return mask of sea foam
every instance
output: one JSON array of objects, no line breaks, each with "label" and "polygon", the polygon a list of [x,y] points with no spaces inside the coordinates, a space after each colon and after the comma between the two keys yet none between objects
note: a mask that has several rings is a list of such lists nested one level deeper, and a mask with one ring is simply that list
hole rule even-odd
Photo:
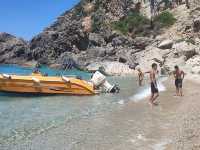
[{"label": "sea foam", "polygon": [[[140,92],[130,97],[130,101],[131,100],[135,102],[141,101],[142,100],[147,97],[151,95],[151,91],[150,87],[146,87],[142,89],[139,91]],[[166,88],[163,84],[162,82],[163,82],[168,78],[162,78],[158,80],[158,83],[157,81],[159,91],[162,92],[166,90]]]}]

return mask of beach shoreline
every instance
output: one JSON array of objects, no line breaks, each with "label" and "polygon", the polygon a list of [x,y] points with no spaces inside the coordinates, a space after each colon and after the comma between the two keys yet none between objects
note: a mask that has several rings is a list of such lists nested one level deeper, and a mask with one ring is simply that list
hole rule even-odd
[{"label": "beach shoreline", "polygon": [[113,110],[103,115],[100,114],[94,117],[88,118],[83,118],[79,120],[74,120],[71,122],[66,122],[60,126],[41,133],[15,144],[8,143],[10,144],[2,148],[5,149],[18,149],[22,150],[31,149],[64,149],[71,149],[75,150],[84,149],[90,150],[97,149],[111,149],[116,150],[120,149],[133,150],[147,149],[152,150],[174,150],[179,149],[184,150],[199,148],[198,141],[200,136],[198,124],[200,120],[200,112],[197,107],[200,106],[200,102],[196,101],[199,99],[200,94],[198,90],[199,84],[191,80],[186,79],[184,83],[184,97],[174,97],[175,88],[173,79],[169,78],[165,83],[166,91],[160,93],[160,96],[158,100],[159,106],[151,108],[148,103],[148,98],[137,102],[131,99],[126,103],[120,104]]}]

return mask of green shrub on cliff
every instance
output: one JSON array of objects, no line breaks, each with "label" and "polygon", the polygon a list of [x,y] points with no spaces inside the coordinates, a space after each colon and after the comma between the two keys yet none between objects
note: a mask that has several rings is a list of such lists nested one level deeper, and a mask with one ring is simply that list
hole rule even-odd
[{"label": "green shrub on cliff", "polygon": [[104,23],[104,14],[103,16],[104,12],[100,9],[96,11],[92,16],[92,31],[95,32],[100,32],[98,31],[102,28],[101,27]]},{"label": "green shrub on cliff", "polygon": [[154,22],[160,23],[159,24],[163,27],[167,27],[173,25],[176,21],[176,19],[173,15],[173,14],[168,11],[163,11],[163,12],[159,14],[159,15],[155,17]]},{"label": "green shrub on cliff", "polygon": [[132,12],[128,14],[128,16],[118,21],[114,22],[111,24],[113,28],[114,29],[119,31],[124,34],[127,34],[129,32],[135,31],[140,28],[140,29],[145,25],[149,24],[149,20],[146,17],[139,13],[135,12]]}]

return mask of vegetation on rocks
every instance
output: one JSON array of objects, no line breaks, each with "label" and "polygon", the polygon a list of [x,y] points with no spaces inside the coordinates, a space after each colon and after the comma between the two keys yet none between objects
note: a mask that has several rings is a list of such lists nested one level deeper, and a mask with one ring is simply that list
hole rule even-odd
[{"label": "vegetation on rocks", "polygon": [[[129,33],[133,33],[137,35],[143,35],[143,31],[144,32],[147,30],[149,30],[150,23],[150,19],[149,19],[145,16],[138,12],[131,12],[125,17],[118,21],[112,23],[111,25],[113,29],[118,31],[125,35],[126,35]],[[168,11],[164,11],[159,14],[159,15],[154,18],[154,24],[160,28],[164,27],[168,27],[172,25],[176,22],[176,20],[172,13],[171,13]]]},{"label": "vegetation on rocks", "polygon": [[148,18],[147,18],[141,14],[137,12],[132,12],[128,14],[128,16],[118,21],[112,23],[113,30],[114,29],[119,31],[123,34],[127,34],[128,32],[132,32],[138,30],[142,31],[141,30],[141,28],[146,25],[150,22]]},{"label": "vegetation on rocks", "polygon": [[164,11],[162,12],[157,16],[155,17],[154,21],[160,24],[162,28],[163,27],[167,27],[173,25],[176,21],[176,19],[173,14],[168,11]]},{"label": "vegetation on rocks", "polygon": [[94,32],[98,32],[99,31],[101,27],[104,22],[104,20],[103,11],[101,10],[97,10],[99,11],[95,11],[97,12],[93,14],[92,17],[92,31]]}]

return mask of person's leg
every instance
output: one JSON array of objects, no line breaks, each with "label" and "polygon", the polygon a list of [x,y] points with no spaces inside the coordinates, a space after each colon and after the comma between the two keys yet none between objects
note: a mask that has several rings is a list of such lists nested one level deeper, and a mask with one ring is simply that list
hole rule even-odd
[{"label": "person's leg", "polygon": [[150,104],[153,105],[153,102],[154,94],[152,93],[150,98],[149,101]]},{"label": "person's leg", "polygon": [[176,96],[179,96],[180,92],[179,94],[179,89],[180,88],[176,87]]},{"label": "person's leg", "polygon": [[154,105],[156,100],[159,96],[159,93],[155,93],[157,94],[154,94],[154,96],[152,100],[152,102]]},{"label": "person's leg", "polygon": [[180,80],[179,91],[180,92],[180,96],[183,96],[183,88],[182,90],[183,84],[183,80]]},{"label": "person's leg", "polygon": [[139,86],[142,86],[142,81],[143,80],[139,79]]},{"label": "person's leg", "polygon": [[183,89],[181,88],[179,90],[181,98],[183,95]]},{"label": "person's leg", "polygon": [[179,87],[178,83],[179,85],[177,78],[175,81],[176,92],[175,96],[179,96]]}]

